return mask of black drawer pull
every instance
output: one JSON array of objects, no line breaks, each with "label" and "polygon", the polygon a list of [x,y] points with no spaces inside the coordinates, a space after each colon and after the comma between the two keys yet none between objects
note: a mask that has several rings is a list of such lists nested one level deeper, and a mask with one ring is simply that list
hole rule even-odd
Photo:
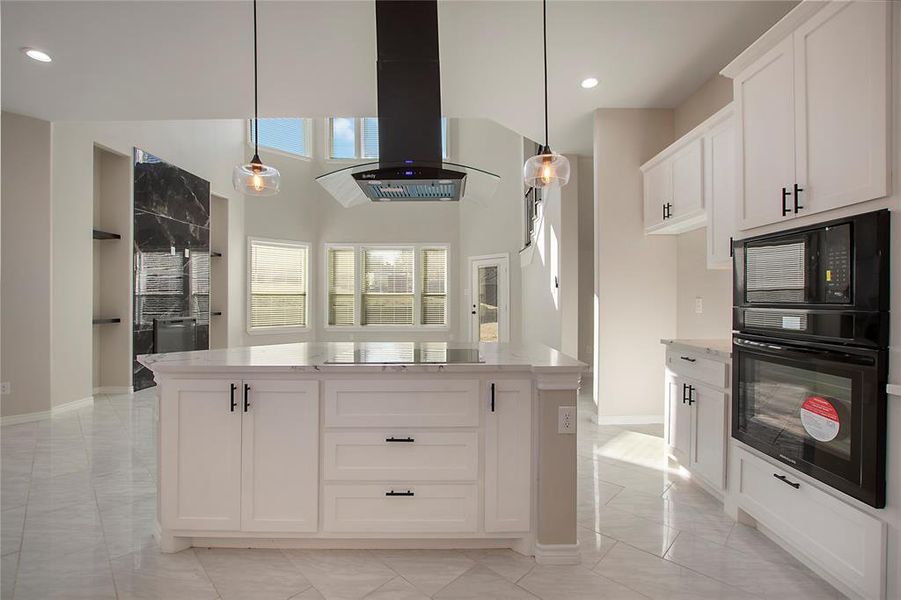
[{"label": "black drawer pull", "polygon": [[690,407],[695,401],[693,398],[693,394],[695,390],[695,389],[692,385],[688,385],[688,397],[687,401]]},{"label": "black drawer pull", "polygon": [[249,406],[249,395],[250,387],[248,384],[244,384],[244,413],[248,412]]},{"label": "black drawer pull", "polygon": [[786,202],[788,198],[792,193],[788,188],[784,187],[782,189],[782,215],[783,217],[791,213],[792,209],[788,206]]},{"label": "black drawer pull", "polygon": [[234,412],[237,405],[235,398],[235,393],[237,386],[233,382],[230,386],[230,412]]},{"label": "black drawer pull", "polygon": [[693,363],[696,362],[697,359],[686,356],[680,356],[680,359],[685,361]]},{"label": "black drawer pull", "polygon": [[794,184],[794,213],[797,214],[799,210],[804,209],[804,206],[799,205],[799,193],[805,190],[797,185],[799,184]]},{"label": "black drawer pull", "polygon": [[415,441],[413,437],[400,438],[390,437],[385,439],[385,442],[395,442],[412,443]]},{"label": "black drawer pull", "polygon": [[385,496],[390,497],[411,497],[415,495],[413,491],[409,490],[402,492],[397,492],[392,490],[385,493]]},{"label": "black drawer pull", "polygon": [[491,412],[495,412],[495,383],[491,383],[490,388],[490,410]]},{"label": "black drawer pull", "polygon": [[775,473],[773,475],[774,477],[796,489],[800,489],[800,483],[789,481],[786,476]]}]

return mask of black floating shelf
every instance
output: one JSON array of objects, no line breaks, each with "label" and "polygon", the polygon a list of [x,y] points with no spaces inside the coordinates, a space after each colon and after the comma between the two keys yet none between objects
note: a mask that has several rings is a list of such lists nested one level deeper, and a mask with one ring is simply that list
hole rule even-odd
[{"label": "black floating shelf", "polygon": [[121,235],[110,232],[100,230],[96,229],[93,229],[93,239],[98,240],[104,240],[121,239]]},{"label": "black floating shelf", "polygon": [[211,251],[210,255],[214,258],[222,257],[222,253],[213,251]]},{"label": "black floating shelf", "polygon": [[209,314],[211,314],[211,316],[220,316],[222,315],[222,311],[213,311]]},{"label": "black floating shelf", "polygon": [[115,324],[121,322],[121,318],[93,318],[93,325],[106,324]]}]

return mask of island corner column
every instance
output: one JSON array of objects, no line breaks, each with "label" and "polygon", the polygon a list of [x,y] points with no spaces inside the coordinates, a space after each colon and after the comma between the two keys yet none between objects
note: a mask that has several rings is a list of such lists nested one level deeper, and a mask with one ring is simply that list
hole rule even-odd
[{"label": "island corner column", "polygon": [[538,395],[538,452],[537,537],[535,547],[535,558],[537,563],[560,565],[577,564],[581,561],[577,536],[577,439],[575,433],[558,433],[558,408],[564,406],[577,407],[581,370],[563,373],[558,370],[536,372],[536,384]]}]

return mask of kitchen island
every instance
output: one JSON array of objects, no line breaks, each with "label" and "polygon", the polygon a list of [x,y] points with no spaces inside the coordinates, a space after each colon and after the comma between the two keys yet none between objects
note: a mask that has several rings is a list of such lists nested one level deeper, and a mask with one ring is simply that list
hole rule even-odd
[{"label": "kitchen island", "polygon": [[579,562],[576,534],[576,425],[565,428],[560,408],[574,418],[579,380],[586,365],[542,345],[368,342],[333,342],[274,345],[142,356],[139,360],[154,373],[159,399],[159,450],[158,537],[164,553],[194,546],[325,548],[511,548],[548,565]]}]

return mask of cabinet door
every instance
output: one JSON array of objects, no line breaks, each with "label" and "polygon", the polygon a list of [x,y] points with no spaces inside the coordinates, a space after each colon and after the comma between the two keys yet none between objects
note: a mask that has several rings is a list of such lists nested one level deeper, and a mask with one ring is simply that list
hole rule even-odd
[{"label": "cabinet door", "polygon": [[[740,222],[743,230],[792,218],[794,214],[783,216],[783,187],[791,189],[795,181],[794,88],[793,41],[790,36],[759,59],[734,80],[734,94],[738,119],[738,166],[740,174]],[[791,197],[785,202],[790,205]]]},{"label": "cabinet door", "polygon": [[241,512],[241,413],[238,407],[231,408],[230,387],[234,383],[226,380],[169,380],[162,384],[160,407],[160,461],[162,526],[167,529],[218,531],[223,530],[239,531]]},{"label": "cabinet door", "polygon": [[703,168],[702,139],[698,138],[672,156],[672,218],[680,219],[703,210]]},{"label": "cabinet door", "polygon": [[672,184],[673,178],[672,163],[667,159],[649,168],[643,175],[644,191],[644,225],[646,230],[661,225],[664,221],[664,205],[672,201]]},{"label": "cabinet door", "polygon": [[[531,469],[532,461],[531,441],[532,395],[532,384],[530,380],[500,380],[489,384],[485,416],[485,531],[490,532],[520,532],[530,530],[532,483]],[[494,385],[492,408],[491,389]]]},{"label": "cabinet door", "polygon": [[705,200],[708,217],[707,240],[707,268],[732,268],[731,243],[735,230],[736,197],[735,142],[735,121],[731,117],[710,131],[705,137],[704,142],[705,170]]},{"label": "cabinet door", "polygon": [[888,78],[887,63],[891,2],[837,2],[828,4],[794,33],[797,181],[804,191],[800,193],[801,214],[814,213],[885,196],[888,178],[887,145]]},{"label": "cabinet door", "polygon": [[689,465],[691,441],[691,406],[686,402],[687,395],[686,384],[682,378],[675,376],[668,376],[667,384],[666,441],[672,455],[683,464]]},{"label": "cabinet door", "polygon": [[726,396],[723,392],[701,385],[694,385],[692,396],[692,441],[690,469],[720,490],[725,488],[725,460]]},{"label": "cabinet door", "polygon": [[314,381],[289,381],[252,380],[243,382],[247,389],[247,405],[245,411],[243,386],[240,408],[243,415],[243,486],[241,516],[241,530],[248,531],[314,532],[318,527],[318,494],[319,490],[318,467],[319,400],[318,383]]}]

